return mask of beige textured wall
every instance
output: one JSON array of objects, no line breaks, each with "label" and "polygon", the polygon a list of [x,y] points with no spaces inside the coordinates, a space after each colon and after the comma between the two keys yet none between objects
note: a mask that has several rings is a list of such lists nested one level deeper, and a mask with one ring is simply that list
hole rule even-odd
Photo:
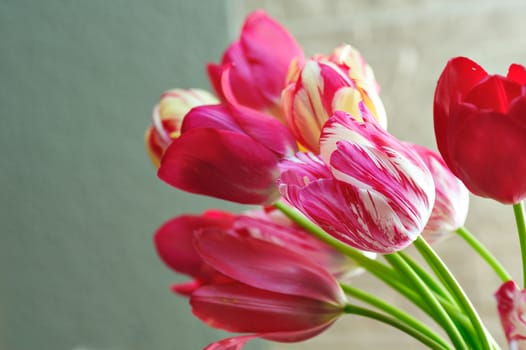
[{"label": "beige textured wall", "polygon": [[[303,46],[309,55],[316,52],[328,53],[340,43],[348,43],[360,49],[374,69],[378,80],[382,86],[382,97],[388,113],[390,131],[398,137],[436,149],[432,125],[432,96],[437,77],[450,57],[464,55],[476,60],[490,71],[504,74],[510,62],[526,63],[526,1],[450,0],[446,1],[414,0],[302,0],[231,0],[232,32],[237,32],[244,17],[249,11],[258,8],[264,9],[288,28]],[[422,349],[421,345],[395,330],[361,318],[348,317],[338,321],[329,331],[305,343],[291,345],[275,343],[270,345],[273,350],[298,349],[306,350],[328,348],[332,350],[347,349]],[[458,238],[454,237],[436,247],[463,284],[493,332],[502,341],[492,295],[499,284],[493,273]],[[511,209],[487,200],[473,199],[467,225],[484,242],[490,247],[516,278],[520,280],[520,256]],[[356,280],[356,284],[401,305],[406,305],[381,285],[364,275]]]}]

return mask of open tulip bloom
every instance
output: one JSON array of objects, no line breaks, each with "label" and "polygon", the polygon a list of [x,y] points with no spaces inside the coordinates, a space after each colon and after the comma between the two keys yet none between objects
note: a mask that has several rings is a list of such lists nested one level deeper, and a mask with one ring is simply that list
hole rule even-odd
[{"label": "open tulip bloom", "polygon": [[[306,59],[300,46],[289,32],[261,10],[248,15],[238,39],[227,48],[219,64],[210,63],[206,69],[215,95],[200,89],[172,89],[163,94],[153,111],[152,122],[146,133],[146,147],[162,181],[180,190],[260,207],[239,213],[211,209],[199,215],[183,213],[160,225],[153,238],[160,259],[174,272],[188,276],[190,280],[170,287],[174,293],[189,300],[192,314],[209,326],[237,334],[206,346],[208,350],[241,350],[250,339],[259,338],[280,342],[300,342],[320,334],[345,315],[370,318],[398,329],[430,349],[494,350],[501,349],[460,284],[431,245],[454,235],[478,253],[503,283],[495,288],[495,316],[499,316],[509,349],[526,349],[526,292],[478,239],[463,227],[469,208],[469,193],[513,205],[526,280],[526,228],[523,201],[526,196],[526,120],[526,68],[512,63],[506,76],[491,75],[469,58],[459,57],[451,59],[438,79],[434,101],[434,127],[439,153],[405,140],[399,140],[387,131],[387,119],[374,74],[362,55],[350,45],[341,45],[329,54],[318,54]],[[382,289],[368,291],[355,287],[355,277],[367,272],[430,316],[424,320],[382,298]]]}]

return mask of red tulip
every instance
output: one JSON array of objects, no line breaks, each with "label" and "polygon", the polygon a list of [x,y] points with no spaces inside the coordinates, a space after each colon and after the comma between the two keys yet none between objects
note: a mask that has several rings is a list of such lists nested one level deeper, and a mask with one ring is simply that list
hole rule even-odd
[{"label": "red tulip", "polygon": [[431,173],[435,186],[435,201],[431,215],[423,231],[422,235],[429,243],[433,243],[446,237],[457,229],[463,226],[467,216],[469,204],[469,193],[467,189],[463,184],[449,169],[440,155],[422,146],[411,144],[407,144],[419,155],[426,165]]},{"label": "red tulip", "polygon": [[322,127],[329,118],[337,110],[345,111],[354,116],[359,116],[359,104],[363,102],[385,129],[387,122],[383,105],[377,93],[377,84],[371,69],[357,50],[348,45],[345,45],[337,48],[331,56],[318,56],[308,61],[302,66],[292,67],[290,74],[290,80],[282,95],[283,108],[287,123],[293,134],[303,147],[315,153],[319,153],[319,141]]},{"label": "red tulip", "polygon": [[281,175],[279,180],[281,193],[289,202],[330,234],[344,242],[358,249],[380,253],[389,253],[402,249],[411,243],[422,231],[430,215],[435,195],[435,191],[431,174],[421,159],[411,148],[397,140],[380,127],[362,104],[362,123],[343,112],[336,112],[325,125],[322,132],[321,149],[321,158],[312,154],[300,153],[280,164]]},{"label": "red tulip", "polygon": [[193,193],[206,195],[245,204],[261,204],[270,203],[279,198],[276,182],[279,173],[278,161],[284,157],[294,153],[297,148],[296,143],[288,130],[277,119],[252,109],[240,105],[234,100],[232,103],[196,107],[187,114],[183,122],[181,136],[172,142],[163,156],[158,174],[162,180],[179,189]]},{"label": "red tulip", "polygon": [[171,143],[175,139],[180,136],[181,128],[184,117],[192,108],[198,106],[218,103],[218,100],[208,92],[200,89],[173,89],[167,91],[162,94],[159,102],[154,108],[152,116],[152,125],[146,130],[145,141],[146,147],[152,162],[158,168],[160,164],[160,160],[166,149]]},{"label": "red tulip", "polygon": [[517,203],[526,197],[526,125],[526,68],[515,64],[510,66],[507,76],[490,75],[476,63],[464,57],[457,57],[449,61],[439,79],[435,93],[434,104],[434,125],[438,147],[445,161],[454,174],[460,178],[472,193],[477,195],[494,199],[505,204]]},{"label": "red tulip", "polygon": [[509,344],[509,349],[522,350],[526,350],[526,290],[520,290],[514,281],[511,280],[504,283],[495,294],[497,302],[497,306],[501,322],[504,332]]},{"label": "red tulip", "polygon": [[218,95],[225,98],[225,91],[221,81],[226,67],[232,67],[230,87],[236,100],[243,105],[281,117],[281,109],[278,105],[280,100],[281,92],[284,87],[289,67],[293,60],[302,61],[304,56],[302,50],[290,33],[277,22],[271,18],[264,12],[260,10],[252,13],[247,17],[243,26],[239,40],[231,44],[224,53],[220,64],[208,64],[208,73],[211,83]]}]

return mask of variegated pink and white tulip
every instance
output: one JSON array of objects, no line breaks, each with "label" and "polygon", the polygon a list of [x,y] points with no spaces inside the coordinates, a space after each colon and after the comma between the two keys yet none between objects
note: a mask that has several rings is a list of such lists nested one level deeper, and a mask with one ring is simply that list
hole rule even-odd
[{"label": "variegated pink and white tulip", "polygon": [[333,236],[358,249],[380,253],[390,253],[405,248],[421,234],[430,216],[435,196],[435,190],[432,176],[422,160],[412,149],[389,134],[379,125],[362,103],[360,121],[344,112],[336,112],[323,127],[320,145],[321,156],[305,153],[301,153],[280,163],[280,191],[287,201]]},{"label": "variegated pink and white tulip", "polygon": [[220,64],[210,63],[207,68],[210,81],[214,89],[219,96],[225,98],[224,86],[222,82],[222,76],[225,72],[225,68],[232,67],[231,78],[229,84],[235,98],[240,104],[271,114],[281,119],[281,109],[279,105],[281,93],[285,85],[289,67],[292,61],[302,62],[304,58],[303,51],[291,34],[282,26],[263,11],[259,10],[248,15],[244,23],[239,40],[231,44],[224,53]]},{"label": "variegated pink and white tulip", "polygon": [[387,121],[383,105],[377,93],[378,86],[371,69],[357,50],[348,45],[345,45],[337,48],[331,56],[316,56],[302,65],[294,65],[289,73],[289,82],[282,95],[283,108],[287,124],[296,138],[306,149],[315,153],[319,153],[319,142],[322,128],[326,121],[338,110],[347,112],[354,116],[359,116],[359,104],[364,103],[383,127],[387,127]]},{"label": "variegated pink and white tulip", "polygon": [[497,302],[497,306],[502,326],[509,345],[510,350],[526,350],[526,290],[521,290],[514,281],[511,280],[504,283],[495,294]]},{"label": "variegated pink and white tulip", "polygon": [[219,103],[218,99],[207,91],[199,89],[173,89],[162,93],[159,103],[154,107],[152,115],[152,124],[147,130],[145,136],[145,142],[148,153],[153,164],[158,168],[160,164],[160,160],[166,149],[171,143],[175,139],[180,136],[181,128],[184,117],[193,107]]},{"label": "variegated pink and white tulip", "polygon": [[461,181],[453,174],[439,154],[419,145],[413,144],[411,146],[420,156],[432,174],[435,185],[436,196],[432,212],[430,217],[423,231],[422,236],[430,243],[437,242],[464,225],[468,213],[469,203],[469,191]]}]

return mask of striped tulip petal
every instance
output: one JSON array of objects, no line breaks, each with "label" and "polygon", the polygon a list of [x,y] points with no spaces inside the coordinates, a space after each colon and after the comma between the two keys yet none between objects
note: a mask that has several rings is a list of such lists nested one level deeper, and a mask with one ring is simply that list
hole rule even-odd
[{"label": "striped tulip petal", "polygon": [[495,294],[499,314],[504,333],[508,341],[510,349],[517,350],[526,350],[526,290],[520,290],[514,281],[506,281]]},{"label": "striped tulip petal", "polygon": [[434,205],[431,215],[423,231],[422,235],[428,242],[433,243],[438,241],[446,237],[460,227],[463,226],[467,216],[469,205],[469,192],[462,182],[451,172],[440,155],[422,146],[411,144],[407,144],[417,152],[427,166],[433,177],[436,193]]}]

